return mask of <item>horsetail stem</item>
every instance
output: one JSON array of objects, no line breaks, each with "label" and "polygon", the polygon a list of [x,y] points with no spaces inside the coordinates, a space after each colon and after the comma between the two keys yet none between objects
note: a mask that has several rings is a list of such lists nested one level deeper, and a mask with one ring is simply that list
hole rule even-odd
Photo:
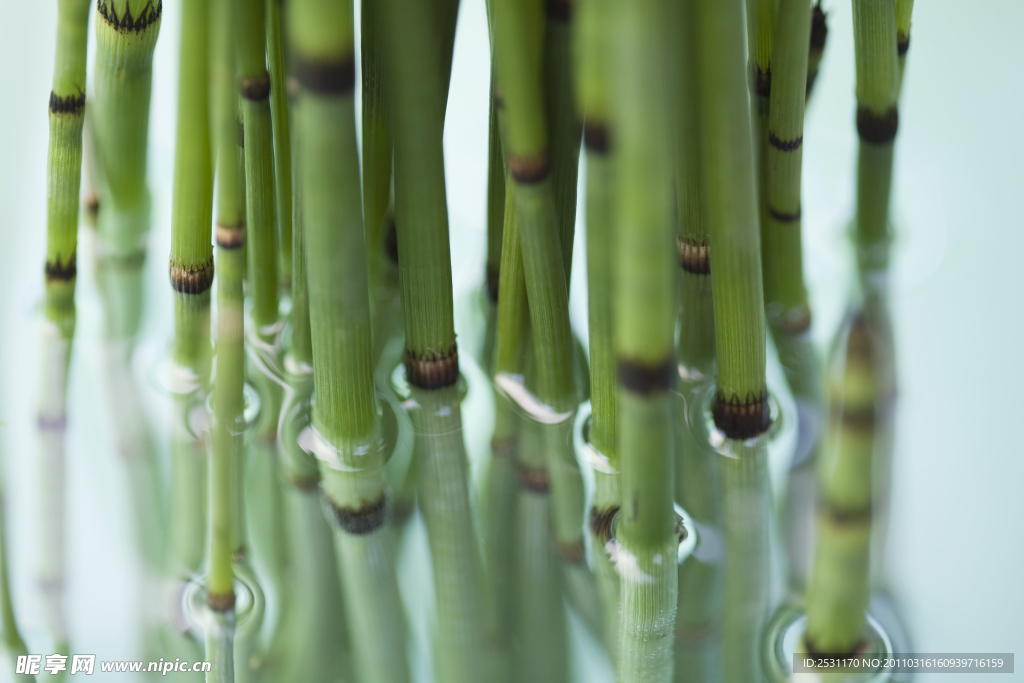
[{"label": "horsetail stem", "polygon": [[107,336],[111,338],[133,338],[140,324],[143,301],[141,284],[149,222],[150,200],[147,184],[148,127],[153,54],[161,23],[162,2],[135,0],[134,11],[130,0],[105,0],[98,2],[95,22],[97,43],[94,96],[91,108],[102,203],[97,222],[99,240],[97,274],[105,301]]},{"label": "horsetail stem", "polygon": [[898,89],[902,89],[902,85],[906,62],[907,55],[910,46],[911,30],[911,23],[914,0],[896,0],[897,49],[899,66]]},{"label": "horsetail stem", "polygon": [[281,7],[284,0],[265,0],[267,62],[270,81],[270,102],[273,150],[277,248],[279,254],[278,267],[281,288],[287,291],[291,287],[292,273],[293,224],[292,207],[292,160],[290,122],[286,81],[286,62],[283,43]]},{"label": "horsetail stem", "polygon": [[884,272],[888,266],[891,237],[888,224],[893,160],[893,148],[898,126],[898,106],[899,78],[895,3],[891,0],[854,0],[853,10],[856,70],[857,126],[860,141],[858,165],[856,236],[859,269],[863,284],[871,285],[872,274]]},{"label": "horsetail stem", "polygon": [[876,435],[875,424],[884,398],[884,383],[875,371],[882,348],[864,313],[856,314],[843,332],[828,382],[829,409],[828,436],[818,468],[820,503],[817,522],[817,542],[812,573],[806,596],[808,620],[805,642],[812,650],[820,652],[852,652],[861,641],[869,592],[869,552],[871,543],[873,488]]},{"label": "horsetail stem", "polygon": [[392,178],[392,141],[388,121],[389,116],[386,81],[384,70],[384,51],[380,11],[381,0],[366,0],[361,6],[361,52],[362,162],[363,198],[366,238],[370,256],[371,282],[379,279],[378,271],[385,256],[385,215],[388,209]]},{"label": "horsetail stem", "polygon": [[47,179],[47,250],[45,268],[46,303],[45,317],[57,326],[63,339],[71,339],[75,325],[74,291],[75,287],[79,199],[83,150],[83,128],[85,105],[88,0],[63,0],[58,5],[57,43],[53,81],[49,104],[49,122],[50,134]]},{"label": "horsetail stem", "polygon": [[664,141],[669,137],[667,47],[663,3],[658,0],[637,0],[616,12],[617,34],[611,64],[611,80],[617,96],[612,103],[616,161],[615,186],[616,249],[622,257],[615,270],[614,331],[619,397],[618,450],[622,507],[615,537],[621,552],[632,558],[637,567],[628,570],[621,564],[621,617],[618,659],[620,682],[669,681],[672,677],[672,635],[677,603],[676,555],[679,538],[673,507],[673,403],[671,391],[674,375],[674,300],[675,266],[671,154]]},{"label": "horsetail stem", "polygon": [[335,528],[338,559],[358,679],[372,683],[402,683],[410,679],[403,644],[404,626],[397,590],[390,527],[386,524],[390,508],[383,473],[382,430],[373,386],[370,309],[355,125],[355,68],[353,10],[350,1],[296,0],[291,7],[289,30],[300,94],[297,105],[298,153],[309,301],[315,390],[312,422],[323,448],[320,465],[321,485]]},{"label": "horsetail stem", "polygon": [[[264,338],[271,334],[278,321],[278,265],[275,202],[274,152],[270,102],[271,82],[266,63],[266,26],[264,0],[235,0],[235,52],[237,85],[241,100],[244,142],[248,275],[248,286],[251,290],[253,303],[252,314],[259,335]],[[276,412],[269,405],[267,412],[272,414],[276,424]]]},{"label": "horsetail stem", "polygon": [[716,424],[728,438],[743,439],[755,436],[768,429],[769,416],[765,378],[766,365],[764,300],[762,286],[754,157],[742,62],[743,49],[742,8],[739,0],[701,0],[698,12],[701,103],[700,117],[705,145],[702,163],[706,190],[716,338],[717,394],[713,411]]},{"label": "horsetail stem", "polygon": [[770,99],[766,152],[766,197],[768,221],[762,233],[772,236],[763,247],[774,249],[765,260],[774,264],[774,284],[765,293],[770,322],[786,334],[797,335],[807,330],[810,324],[810,310],[803,277],[801,203],[802,153],[808,53],[804,47],[810,39],[811,20],[809,4],[804,0],[779,0],[773,63],[773,82]]}]

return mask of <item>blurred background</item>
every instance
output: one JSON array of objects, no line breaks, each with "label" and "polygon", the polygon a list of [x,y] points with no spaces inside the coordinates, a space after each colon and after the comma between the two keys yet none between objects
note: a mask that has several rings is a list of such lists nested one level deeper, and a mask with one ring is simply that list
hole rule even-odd
[{"label": "blurred background", "polygon": [[[1024,129],[1021,125],[1024,5],[1020,0],[918,0],[901,105],[892,218],[896,231],[891,302],[898,357],[898,402],[892,509],[885,575],[917,652],[1024,652],[1024,421],[1021,295],[1024,291]],[[35,465],[35,383],[39,368],[37,308],[43,293],[47,116],[56,24],[56,2],[0,0],[0,432],[10,569],[15,606],[29,652],[42,652],[48,641],[35,578],[38,482]],[[70,378],[67,465],[67,595],[73,652],[97,654],[99,659],[135,659],[140,651],[133,613],[141,591],[124,471],[117,458],[98,362],[100,308],[91,273],[89,232],[83,226],[79,245],[78,320]],[[824,351],[839,322],[854,281],[847,233],[854,203],[856,150],[853,47],[850,0],[827,0],[829,41],[809,109],[804,140],[804,195],[805,265],[815,313],[813,333]],[[484,0],[461,0],[445,135],[446,171],[456,298],[466,298],[483,277],[485,230],[489,55]],[[180,4],[167,0],[154,65],[149,167],[153,204],[147,287],[149,313],[134,360],[159,442],[165,405],[151,378],[171,336],[171,299],[167,279]],[[572,296],[574,322],[586,339],[581,205]]]}]

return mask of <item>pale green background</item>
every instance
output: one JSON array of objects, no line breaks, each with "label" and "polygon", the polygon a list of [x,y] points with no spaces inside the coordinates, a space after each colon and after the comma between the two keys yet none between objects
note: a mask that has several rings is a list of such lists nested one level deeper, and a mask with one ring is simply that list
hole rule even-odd
[{"label": "pale green background", "polygon": [[[898,138],[893,218],[897,228],[893,306],[899,362],[898,434],[887,577],[910,627],[916,650],[925,652],[1024,652],[1024,447],[1021,393],[1024,388],[1020,292],[1024,292],[1024,205],[1024,89],[1024,3],[1019,0],[918,0]],[[6,509],[16,607],[31,652],[46,646],[34,585],[34,384],[38,365],[35,308],[41,296],[45,232],[46,107],[52,64],[56,3],[52,0],[0,0],[0,292],[0,443],[6,467]],[[130,615],[141,586],[133,553],[122,469],[115,453],[97,368],[98,306],[90,275],[89,241],[83,236],[79,259],[79,323],[72,376],[68,465],[68,587],[71,638],[76,652],[97,653],[101,659],[135,658],[139,640]],[[805,134],[805,215],[807,273],[817,311],[815,334],[824,344],[836,326],[852,281],[845,232],[853,204],[855,151],[852,36],[849,0],[826,0],[831,31]],[[445,141],[456,289],[465,294],[480,277],[484,235],[488,54],[482,0],[463,0]],[[167,313],[147,322],[137,360],[140,377],[160,354],[170,334],[170,299],[165,276],[174,136],[178,3],[167,0],[155,62],[150,171],[154,195],[154,222],[148,266],[151,309]],[[584,312],[581,251],[578,247],[574,281],[574,314]],[[155,422],[165,405],[153,400]]]}]

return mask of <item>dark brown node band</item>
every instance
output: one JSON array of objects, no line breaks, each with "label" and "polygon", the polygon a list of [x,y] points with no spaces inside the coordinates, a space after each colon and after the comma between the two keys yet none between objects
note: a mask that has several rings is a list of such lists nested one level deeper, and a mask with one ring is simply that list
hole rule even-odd
[{"label": "dark brown node band", "polygon": [[756,95],[762,98],[769,98],[771,90],[771,71],[770,66],[766,71],[762,71],[755,63],[753,66],[753,73],[754,87]]},{"label": "dark brown node band", "polygon": [[724,433],[727,438],[744,440],[755,437],[765,432],[770,424],[770,414],[766,391],[762,391],[759,397],[749,393],[742,403],[735,393],[728,401],[720,394],[716,395],[712,410],[714,421],[717,427]]},{"label": "dark brown node band", "polygon": [[136,17],[132,16],[130,2],[126,2],[125,12],[119,17],[116,12],[113,2],[107,3],[100,0],[97,4],[97,10],[106,22],[114,28],[120,31],[131,32],[140,32],[159,20],[162,13],[162,0],[158,1],[154,7],[152,0],[148,0]]},{"label": "dark brown node band", "polygon": [[100,206],[99,198],[95,192],[89,192],[85,200],[85,207],[86,211],[93,221],[98,214]]},{"label": "dark brown node band", "polygon": [[555,546],[556,551],[562,561],[568,564],[579,564],[585,561],[585,545],[581,542],[571,544],[567,544],[560,541],[556,541]]},{"label": "dark brown node band", "polygon": [[563,23],[567,23],[571,21],[572,17],[572,5],[570,0],[547,0],[546,5],[547,14],[549,18]]},{"label": "dark brown node band", "polygon": [[306,90],[321,95],[340,95],[353,91],[355,86],[355,72],[354,55],[350,54],[339,59],[331,60],[298,58],[295,63],[294,74],[301,87]]},{"label": "dark brown node band", "polygon": [[78,94],[61,97],[51,90],[49,101],[49,110],[51,114],[66,114],[77,115],[84,112],[85,104],[86,100],[84,91]]},{"label": "dark brown node band", "polygon": [[683,270],[692,274],[699,275],[705,275],[710,274],[710,257],[709,246],[706,244],[697,244],[677,236],[676,241],[678,262]]},{"label": "dark brown node band", "polygon": [[792,152],[798,150],[802,145],[802,136],[792,140],[783,140],[777,137],[774,132],[769,131],[768,140],[770,146],[782,152]]},{"label": "dark brown node band", "polygon": [[820,54],[824,49],[826,43],[828,31],[826,14],[822,9],[819,1],[812,10],[812,20],[810,40],[810,50],[813,54],[816,50]]},{"label": "dark brown node band", "polygon": [[453,345],[445,356],[431,358],[418,358],[406,348],[403,359],[406,369],[407,379],[411,385],[424,389],[437,389],[450,386],[455,384],[459,375],[459,368],[457,347]]},{"label": "dark brown node band", "polygon": [[622,358],[618,359],[618,374],[621,385],[629,392],[646,396],[670,390],[677,372],[675,363],[671,355],[662,362],[652,365],[644,361]]},{"label": "dark brown node band", "polygon": [[872,508],[870,504],[867,507],[853,510],[840,508],[826,502],[821,505],[821,513],[827,517],[829,521],[836,525],[843,526],[865,525],[871,523],[873,514]]},{"label": "dark brown node band", "polygon": [[590,513],[589,522],[589,527],[592,534],[604,544],[607,544],[611,539],[611,527],[614,519],[619,510],[619,506],[615,505],[604,509],[592,508]]},{"label": "dark brown node band", "polygon": [[534,156],[523,156],[509,155],[507,161],[509,169],[515,181],[521,184],[534,184],[543,181],[548,175],[550,168],[550,159],[546,150]]},{"label": "dark brown node band", "polygon": [[265,72],[259,76],[254,78],[240,77],[238,80],[240,93],[243,98],[252,101],[257,101],[266,99],[269,97],[271,85],[268,74]]},{"label": "dark brown node band", "polygon": [[196,295],[202,294],[208,291],[212,285],[214,274],[214,266],[212,262],[199,267],[187,267],[170,261],[169,268],[169,275],[172,288],[176,291],[183,294]]},{"label": "dark brown node band", "polygon": [[231,250],[241,248],[245,243],[246,231],[244,225],[230,226],[226,226],[218,224],[216,227],[215,234],[216,243],[219,248]]},{"label": "dark brown node band", "polygon": [[499,270],[491,266],[486,266],[486,285],[489,299],[496,303],[498,300],[500,277]]},{"label": "dark brown node band", "polygon": [[801,211],[799,208],[794,212],[783,212],[778,210],[771,206],[768,207],[769,215],[776,220],[782,222],[794,222],[800,220],[801,216]]},{"label": "dark brown node band", "polygon": [[587,150],[599,154],[607,154],[609,150],[609,131],[606,122],[600,121],[596,121],[588,119],[583,124],[583,135],[584,145]]},{"label": "dark brown node band", "polygon": [[47,283],[52,282],[69,281],[75,279],[77,274],[76,259],[76,253],[73,252],[66,263],[61,263],[59,258],[52,262],[48,261],[45,263],[44,270],[45,280]]},{"label": "dark brown node band", "polygon": [[902,57],[906,55],[909,49],[910,43],[910,34],[898,33],[897,38],[897,44],[898,56]]},{"label": "dark brown node band", "polygon": [[212,610],[216,612],[226,612],[234,609],[236,599],[233,591],[225,594],[207,593],[207,606]]},{"label": "dark brown node band", "polygon": [[811,312],[809,306],[801,306],[788,309],[780,315],[772,323],[788,335],[798,335],[804,333],[809,329],[812,318]]},{"label": "dark brown node band", "polygon": [[856,118],[858,133],[862,141],[876,144],[884,144],[892,142],[897,134],[899,118],[897,107],[893,106],[884,114],[879,114],[865,107],[858,107]]},{"label": "dark brown node band", "polygon": [[386,494],[382,494],[376,501],[365,504],[358,508],[337,505],[333,501],[329,501],[335,517],[342,529],[353,535],[364,535],[372,532],[384,525],[388,518],[389,512],[388,500]]},{"label": "dark brown node band", "polygon": [[546,469],[542,467],[537,468],[528,466],[520,463],[517,468],[518,476],[520,487],[529,491],[540,494],[545,494],[549,491],[550,485],[548,474]]}]

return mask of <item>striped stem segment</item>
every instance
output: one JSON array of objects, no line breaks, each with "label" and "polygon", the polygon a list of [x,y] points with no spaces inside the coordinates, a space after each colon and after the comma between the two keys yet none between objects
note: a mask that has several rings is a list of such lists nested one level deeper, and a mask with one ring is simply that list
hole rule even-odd
[{"label": "striped stem segment", "polygon": [[292,162],[290,122],[286,81],[286,61],[283,42],[281,13],[283,0],[265,0],[265,11],[266,52],[270,85],[270,101],[273,149],[275,198],[279,276],[281,288],[286,291],[291,287],[292,269],[293,224],[292,207]]},{"label": "striped stem segment", "polygon": [[142,271],[145,258],[145,242],[149,227],[150,199],[147,184],[148,129],[153,55],[161,23],[162,3],[135,1],[133,10],[131,0],[106,0],[98,2],[95,20],[97,45],[94,94],[91,111],[101,185],[99,194],[102,201],[97,228],[99,236],[97,274],[106,309],[107,338],[133,338],[140,324],[143,304]]},{"label": "striped stem segment", "polygon": [[737,0],[699,0],[697,16],[701,98],[700,118],[704,142],[702,162],[707,201],[711,275],[713,284],[717,369],[717,394],[713,411],[716,424],[728,438],[743,439],[758,435],[768,428],[769,415],[765,379],[765,326],[753,147],[742,65],[743,45],[742,4]]},{"label": "striped stem segment", "polygon": [[774,236],[768,227],[770,220],[767,197],[768,155],[768,137],[770,96],[772,88],[773,47],[776,19],[776,0],[746,0],[748,31],[748,57],[749,81],[756,132],[754,147],[757,163],[757,196],[759,201],[763,276],[766,300],[772,300],[779,266],[775,261]]},{"label": "striped stem segment", "polygon": [[856,237],[859,270],[863,284],[869,288],[877,284],[874,280],[888,269],[890,237],[889,214],[894,143],[898,126],[898,106],[899,78],[895,3],[891,0],[855,0],[853,6],[855,54],[856,62],[857,128],[860,139],[858,170]]},{"label": "striped stem segment", "polygon": [[669,120],[668,36],[663,4],[658,0],[638,0],[616,9],[610,80],[617,95],[612,103],[616,162],[615,185],[616,252],[621,256],[616,271],[613,315],[619,398],[618,446],[621,510],[615,536],[619,548],[616,565],[620,573],[621,610],[618,681],[672,681],[672,645],[677,602],[677,551],[679,535],[673,510],[674,421],[671,389],[674,383],[675,278],[673,198]]},{"label": "striped stem segment", "polygon": [[357,679],[373,683],[409,681],[409,673],[405,658],[404,627],[395,574],[391,528],[387,523],[390,508],[383,473],[384,456],[371,367],[371,334],[367,267],[359,184],[359,166],[355,133],[353,9],[351,3],[320,0],[296,0],[291,6],[288,26],[300,93],[297,107],[298,153],[312,341],[315,392],[312,423],[320,443],[318,454],[326,509],[334,525],[336,547]]},{"label": "striped stem segment", "polygon": [[883,352],[880,339],[863,312],[858,312],[844,328],[828,378],[829,417],[827,442],[817,468],[821,503],[817,519],[817,541],[814,562],[806,597],[808,622],[805,640],[811,650],[821,652],[853,652],[860,643],[869,595],[869,561],[872,527],[873,482],[876,475],[873,466],[876,456],[876,423],[884,398],[884,384],[876,371]]},{"label": "striped stem segment", "polygon": [[367,0],[361,4],[361,55],[362,159],[363,199],[366,239],[369,250],[371,282],[376,286],[382,275],[379,271],[386,268],[386,231],[385,216],[388,210],[392,178],[392,141],[388,123],[387,92],[385,75],[381,9],[383,0]]}]

